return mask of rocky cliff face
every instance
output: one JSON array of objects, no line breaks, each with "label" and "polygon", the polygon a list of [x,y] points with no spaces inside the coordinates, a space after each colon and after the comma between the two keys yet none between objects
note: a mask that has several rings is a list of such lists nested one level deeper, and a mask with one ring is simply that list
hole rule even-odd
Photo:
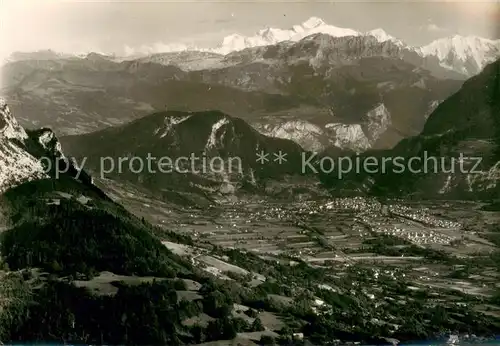
[{"label": "rocky cliff face", "polygon": [[4,100],[0,100],[0,193],[10,188],[25,182],[46,177],[45,168],[39,159],[28,152],[27,147],[31,140],[25,130],[20,126],[12,115],[9,108]]},{"label": "rocky cliff face", "polygon": [[12,114],[5,100],[0,98],[0,192],[3,192],[11,188],[33,180],[42,179],[53,177],[62,172],[66,173],[79,179],[86,182],[91,182],[91,177],[89,176],[64,156],[60,143],[51,129],[44,129],[32,131],[27,131],[19,124]]},{"label": "rocky cliff face", "polygon": [[[337,190],[348,189],[352,191],[370,192],[382,195],[414,195],[426,198],[498,198],[500,190],[500,60],[489,65],[478,75],[468,80],[458,92],[440,104],[430,116],[421,134],[401,141],[392,151],[366,152],[362,157],[374,156],[380,164],[384,158],[389,159],[384,172],[379,169],[376,173],[362,171],[345,175],[341,180],[325,175],[324,180],[327,184]],[[400,164],[396,164],[390,159],[401,157]]]}]

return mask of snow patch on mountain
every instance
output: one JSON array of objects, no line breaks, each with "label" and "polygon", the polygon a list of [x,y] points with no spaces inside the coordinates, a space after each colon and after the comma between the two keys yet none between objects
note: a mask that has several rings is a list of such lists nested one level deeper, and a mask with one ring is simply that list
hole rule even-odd
[{"label": "snow patch on mountain", "polygon": [[191,117],[192,116],[166,116],[164,122],[164,126],[156,129],[154,132],[154,135],[158,135],[161,132],[160,138],[164,138],[170,131],[174,126],[179,124],[185,121]]},{"label": "snow patch on mountain", "polygon": [[229,120],[225,117],[224,117],[212,125],[212,129],[205,147],[208,150],[215,148],[218,140],[219,142],[223,139],[225,132],[221,133],[219,133],[220,131],[224,126],[229,124]]},{"label": "snow patch on mountain", "polygon": [[211,51],[226,55],[231,52],[238,51],[248,48],[273,45],[285,41],[297,42],[309,36],[316,34],[324,34],[334,37],[357,36],[372,36],[379,42],[390,42],[401,48],[416,52],[423,57],[436,56],[444,67],[470,76],[478,73],[489,63],[500,57],[500,40],[492,40],[475,36],[464,36],[456,35],[452,37],[438,39],[427,45],[420,47],[409,46],[401,40],[389,34],[381,28],[374,29],[363,33],[352,29],[333,26],[316,17],[312,17],[304,22],[289,29],[267,28],[259,31],[252,36],[246,36],[239,34],[230,35],[224,38],[219,46]]},{"label": "snow patch on mountain", "polygon": [[376,29],[372,30],[365,33],[366,36],[372,36],[376,38],[378,42],[383,42],[390,41],[397,45],[401,47],[405,46],[404,42],[390,35],[384,30],[380,28]]},{"label": "snow patch on mountain", "polygon": [[[216,47],[202,47],[193,43],[181,42],[164,43],[160,42],[133,47],[124,44],[121,56],[115,56],[116,52],[110,54],[98,53],[113,61],[120,61],[138,59],[165,64],[174,64],[186,70],[198,70],[208,68],[224,68],[224,56],[230,53],[240,51],[249,48],[267,46],[285,42],[297,42],[311,35],[322,34],[337,37],[355,36],[364,37],[372,36],[380,43],[389,41],[401,49],[419,54],[422,58],[435,57],[440,61],[441,66],[469,77],[478,73],[488,64],[500,57],[500,40],[493,40],[476,36],[463,36],[457,35],[439,39],[420,47],[409,46],[401,40],[389,34],[383,28],[378,28],[365,32],[361,32],[353,29],[334,26],[326,23],[318,17],[311,17],[302,23],[287,29],[268,27],[264,28],[249,36],[236,33],[224,37]],[[87,53],[72,54],[55,52],[51,50],[33,52],[16,52],[6,60],[10,61],[27,60],[50,60],[68,58],[87,58]],[[183,57],[167,56],[161,56],[170,53],[184,53]],[[192,53],[194,57],[189,57]],[[197,55],[193,53],[201,53]]]},{"label": "snow patch on mountain", "polygon": [[370,139],[365,135],[361,124],[350,124],[334,123],[330,123],[324,126],[330,130],[334,133],[335,139],[334,145],[339,148],[344,149],[348,149],[353,150],[357,152],[361,152],[365,151],[371,147]]},{"label": "snow patch on mountain", "polygon": [[[361,37],[373,37],[379,42],[390,42],[401,49],[419,54],[422,58],[435,57],[440,61],[441,66],[469,77],[478,73],[489,63],[500,57],[500,40],[494,40],[473,36],[463,36],[457,35],[436,40],[427,45],[416,47],[408,45],[401,40],[389,34],[383,28],[378,28],[365,32],[361,32],[353,29],[334,26],[326,23],[318,17],[312,17],[302,23],[287,29],[268,27],[260,30],[249,36],[238,33],[234,33],[223,38],[216,47],[201,47],[193,43],[180,42],[166,43],[160,42],[134,47],[124,46],[122,56],[118,57],[113,54],[105,58],[115,61],[138,59],[165,64],[174,64],[185,70],[198,70],[208,68],[223,68],[225,63],[224,56],[230,53],[244,50],[250,48],[274,45],[285,42],[297,42],[311,35],[320,34],[336,37],[356,36]],[[49,50],[45,51],[26,53],[19,52],[8,58],[12,61],[21,60],[36,60],[57,59],[70,57],[77,58],[86,58],[86,53],[76,54],[57,53]],[[185,54],[181,57],[167,56],[171,53]],[[100,54],[106,56],[105,52]]]},{"label": "snow patch on mountain", "polygon": [[328,123],[323,127],[304,120],[297,119],[281,122],[264,122],[254,123],[253,126],[261,133],[268,136],[273,137],[291,140],[297,143],[303,148],[310,151],[320,151],[332,145],[342,149],[352,150],[358,152],[362,152],[372,147],[383,134],[388,130],[392,123],[391,115],[384,103],[380,103],[367,113],[361,123],[354,124],[336,123]]},{"label": "snow patch on mountain", "polygon": [[500,182],[500,161],[499,161],[488,169],[482,170],[475,169],[477,172],[464,175],[457,174],[459,167],[455,162],[455,174],[448,174],[444,180],[443,185],[438,192],[440,194],[445,194],[450,192],[459,186],[461,182],[465,181],[467,184],[467,192],[475,192],[484,191],[496,188]]},{"label": "snow patch on mountain", "polygon": [[319,151],[325,148],[329,144],[330,144],[324,129],[305,120],[292,120],[276,124],[264,123],[266,124],[254,124],[254,127],[261,133],[268,136],[285,139],[292,140],[299,144],[304,149],[312,151]]},{"label": "snow patch on mountain", "polygon": [[160,53],[186,52],[190,51],[207,52],[226,55],[232,52],[239,51],[249,48],[272,45],[287,41],[297,42],[306,37],[315,34],[325,34],[336,37],[371,35],[384,40],[384,41],[393,36],[383,34],[379,29],[365,34],[355,30],[347,28],[342,28],[327,24],[321,19],[317,17],[311,17],[302,23],[286,29],[268,27],[260,30],[250,36],[246,36],[239,33],[234,33],[223,38],[220,43],[215,47],[201,47],[193,44],[181,43],[165,43],[159,42],[149,45],[144,45],[136,47],[131,47],[126,44],[123,48],[124,56],[128,59],[136,59]]},{"label": "snow patch on mountain", "polygon": [[424,115],[425,119],[427,120],[430,115],[432,114],[442,101],[443,100],[434,100],[429,103],[429,104],[427,112]]},{"label": "snow patch on mountain", "polygon": [[485,171],[480,171],[474,174],[467,175],[469,188],[469,191],[473,192],[474,191],[479,191],[491,189],[496,188],[500,181],[500,161],[499,161],[489,169]]},{"label": "snow patch on mountain", "polygon": [[448,175],[443,185],[439,191],[437,192],[440,194],[444,194],[450,192],[452,188],[452,182],[453,178],[452,175]]},{"label": "snow patch on mountain", "polygon": [[385,105],[381,103],[372,110],[367,113],[368,125],[368,136],[372,145],[375,142],[380,138],[383,133],[385,133],[391,124],[391,116],[388,110]]}]

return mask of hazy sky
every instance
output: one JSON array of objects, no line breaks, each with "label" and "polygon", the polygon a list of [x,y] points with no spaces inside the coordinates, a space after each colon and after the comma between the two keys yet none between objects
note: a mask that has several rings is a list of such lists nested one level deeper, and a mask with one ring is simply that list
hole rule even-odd
[{"label": "hazy sky", "polygon": [[476,35],[492,38],[500,38],[500,0],[459,2],[399,1],[388,2],[372,1],[357,2],[303,1],[189,1],[185,0],[169,1],[128,1],[0,0],[0,56],[5,56],[13,51],[30,51],[50,48],[58,51],[75,52],[98,51],[108,53],[122,54],[125,46],[137,48],[143,45],[181,43],[211,46],[219,43],[224,36],[234,33],[249,35],[266,26],[287,28],[300,23],[312,16],[320,17],[329,24],[364,31],[382,27],[390,34],[416,45],[427,43],[434,39],[455,34]]}]

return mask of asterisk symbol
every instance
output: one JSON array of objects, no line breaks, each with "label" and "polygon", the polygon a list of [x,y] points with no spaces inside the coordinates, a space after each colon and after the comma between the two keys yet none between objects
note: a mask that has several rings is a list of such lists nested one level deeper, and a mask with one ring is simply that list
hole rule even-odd
[{"label": "asterisk symbol", "polygon": [[277,162],[279,163],[277,164],[281,164],[288,161],[286,159],[287,153],[283,153],[281,150],[277,153],[279,154],[274,153],[275,158],[274,161]]},{"label": "asterisk symbol", "polygon": [[256,162],[263,164],[269,161],[268,157],[269,155],[269,154],[264,152],[264,151],[259,152],[261,153],[257,153],[257,157]]}]

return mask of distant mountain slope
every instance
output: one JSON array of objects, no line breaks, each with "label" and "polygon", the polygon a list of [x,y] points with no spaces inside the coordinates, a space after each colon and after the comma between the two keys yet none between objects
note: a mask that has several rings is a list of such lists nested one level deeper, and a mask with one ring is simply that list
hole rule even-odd
[{"label": "distant mountain slope", "polygon": [[287,41],[265,46],[253,47],[225,55],[224,61],[235,63],[247,63],[251,61],[258,62],[273,62],[280,61],[291,64],[301,61],[307,61],[316,68],[348,65],[354,60],[370,57],[382,57],[403,60],[416,66],[428,70],[437,77],[442,78],[464,79],[467,77],[440,66],[438,57],[432,56],[423,56],[417,49],[399,44],[398,41],[388,40],[379,41],[375,36],[349,36],[337,37],[322,33],[318,33],[307,36],[296,42]]},{"label": "distant mountain slope", "polygon": [[171,52],[154,54],[137,59],[139,61],[144,63],[149,62],[165,65],[169,65],[176,66],[185,71],[209,69],[212,68],[222,67],[226,66],[224,59],[224,55],[210,52],[194,51],[181,51],[179,52]]},{"label": "distant mountain slope", "polygon": [[81,59],[69,59],[53,61],[24,61],[7,64],[3,69],[4,93],[22,125],[29,127],[49,126],[59,133],[68,134],[87,132],[126,122],[157,110],[165,110],[166,105],[169,109],[198,111],[210,109],[218,109],[239,116],[244,116],[248,114],[286,109],[298,105],[292,98],[278,95],[271,95],[260,92],[246,92],[229,87],[192,82],[185,72],[175,67],[150,63],[130,62],[117,63],[109,60],[93,59],[87,58]]},{"label": "distant mountain slope", "polygon": [[[97,172],[104,169],[105,177],[120,180],[122,179],[142,185],[157,193],[166,192],[170,190],[201,191],[210,194],[231,194],[240,190],[254,190],[263,192],[268,182],[284,180],[287,176],[301,178],[301,160],[302,148],[292,141],[264,136],[240,119],[232,117],[218,111],[196,112],[178,112],[170,111],[150,115],[127,124],[84,135],[64,137],[61,140],[69,154],[79,159],[87,157],[87,167]],[[265,163],[259,163],[258,159],[261,152],[267,154]],[[284,160],[281,164],[276,161],[280,151],[284,156]],[[120,158],[125,158],[121,169],[117,164]],[[145,165],[150,155],[151,166]],[[129,162],[129,158],[138,161],[133,164]],[[101,163],[100,158],[110,157]],[[161,161],[166,165],[160,169]]]},{"label": "distant mountain slope", "polygon": [[5,62],[11,62],[29,60],[54,60],[59,59],[70,58],[74,56],[70,54],[65,54],[56,52],[50,49],[45,50],[41,50],[33,52],[14,52],[8,57],[7,57]]},{"label": "distant mountain slope", "polygon": [[[388,158],[403,157],[406,163],[413,157],[412,172],[407,168],[404,172],[394,173],[393,168],[401,169],[390,165],[386,168],[386,173],[370,174],[363,172],[346,176],[340,181],[332,177],[324,176],[325,181],[338,189],[345,188],[353,190],[371,191],[383,195],[416,195],[421,197],[466,198],[498,198],[500,177],[500,60],[486,67],[482,73],[468,80],[460,90],[437,107],[427,122],[421,134],[415,137],[403,140],[392,151],[368,152],[364,156],[375,156],[380,159],[384,157]],[[464,158],[461,164],[460,155]]]}]

